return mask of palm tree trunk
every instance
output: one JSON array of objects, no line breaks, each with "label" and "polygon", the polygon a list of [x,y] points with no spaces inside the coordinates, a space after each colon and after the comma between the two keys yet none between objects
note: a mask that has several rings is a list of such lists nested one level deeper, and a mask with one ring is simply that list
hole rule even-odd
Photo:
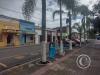
[{"label": "palm tree trunk", "polygon": [[84,40],[85,42],[85,15],[82,19],[82,24],[84,32],[83,34]]},{"label": "palm tree trunk", "polygon": [[46,0],[42,0],[42,53],[41,51],[42,58],[42,62],[46,62],[47,61],[46,52],[46,47],[45,36],[46,24]]},{"label": "palm tree trunk", "polygon": [[71,27],[71,13],[70,10],[68,14],[69,18],[69,34],[70,44],[69,49],[72,50],[72,46],[71,35],[71,30],[72,32]]},{"label": "palm tree trunk", "polygon": [[86,44],[86,26],[85,28],[86,24],[86,17],[84,16],[83,26],[84,24],[83,28],[84,26],[84,38]]},{"label": "palm tree trunk", "polygon": [[61,13],[62,9],[62,4],[61,0],[60,1],[60,53],[62,56],[64,51],[63,50],[63,44],[62,31],[62,11]]},{"label": "palm tree trunk", "polygon": [[82,45],[82,39],[81,41],[82,35],[82,27],[80,30],[80,48]]},{"label": "palm tree trunk", "polygon": [[89,34],[88,38],[90,39],[90,33],[91,29],[89,24],[89,29],[88,36]]}]

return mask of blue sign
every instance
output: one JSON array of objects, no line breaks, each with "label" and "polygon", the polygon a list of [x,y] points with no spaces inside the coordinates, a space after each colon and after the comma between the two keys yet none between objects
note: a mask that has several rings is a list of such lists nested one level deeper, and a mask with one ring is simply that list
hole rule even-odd
[{"label": "blue sign", "polygon": [[28,32],[33,33],[35,32],[35,23],[30,22],[22,20],[18,21],[20,22],[20,29],[22,33],[30,33]]}]

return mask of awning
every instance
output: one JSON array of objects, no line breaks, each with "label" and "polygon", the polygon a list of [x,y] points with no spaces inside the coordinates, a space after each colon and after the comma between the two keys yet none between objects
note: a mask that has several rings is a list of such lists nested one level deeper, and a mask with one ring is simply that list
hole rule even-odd
[{"label": "awning", "polygon": [[31,32],[21,31],[22,34],[36,34],[36,32]]},{"label": "awning", "polygon": [[20,30],[16,30],[10,29],[2,29],[2,32],[7,33],[20,33]]}]

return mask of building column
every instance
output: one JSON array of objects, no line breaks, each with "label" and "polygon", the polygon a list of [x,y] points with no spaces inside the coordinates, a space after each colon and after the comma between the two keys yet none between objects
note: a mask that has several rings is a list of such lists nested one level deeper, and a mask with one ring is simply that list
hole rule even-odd
[{"label": "building column", "polygon": [[53,43],[53,32],[51,32],[51,36],[52,38],[51,39]]},{"label": "building column", "polygon": [[13,39],[12,39],[15,47],[19,47],[20,44],[19,39],[19,35],[15,34],[13,35]]},{"label": "building column", "polygon": [[38,34],[35,34],[35,44],[39,44],[39,38]]}]

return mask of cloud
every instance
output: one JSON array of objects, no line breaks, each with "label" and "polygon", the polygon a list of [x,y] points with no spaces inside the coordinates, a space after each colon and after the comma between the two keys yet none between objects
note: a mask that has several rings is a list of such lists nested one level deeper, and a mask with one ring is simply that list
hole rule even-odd
[{"label": "cloud", "polygon": [[[0,0],[0,14],[1,14],[12,17],[21,19],[25,19],[24,18],[22,14],[22,6],[24,2],[24,0]],[[47,23],[47,27],[53,28],[54,27],[60,26],[59,19],[59,15],[56,15],[55,20],[54,22],[52,18],[52,14],[55,10],[59,10],[59,7],[58,7],[56,2],[52,0],[47,0],[47,20],[46,18]],[[35,12],[33,14],[31,21],[36,23],[36,25],[40,24],[41,27],[41,23],[42,15],[41,17],[42,13],[41,14],[42,10],[41,0],[37,0],[37,6],[36,4]],[[66,25],[66,21],[67,15],[65,14],[63,14],[63,23],[62,21],[63,25],[64,27]],[[86,5],[90,3],[88,2],[91,0],[84,0],[80,0],[82,4],[86,4]],[[63,6],[63,10],[66,11],[64,7]],[[92,3],[92,5],[95,0],[92,0],[90,1],[94,1]]]}]

